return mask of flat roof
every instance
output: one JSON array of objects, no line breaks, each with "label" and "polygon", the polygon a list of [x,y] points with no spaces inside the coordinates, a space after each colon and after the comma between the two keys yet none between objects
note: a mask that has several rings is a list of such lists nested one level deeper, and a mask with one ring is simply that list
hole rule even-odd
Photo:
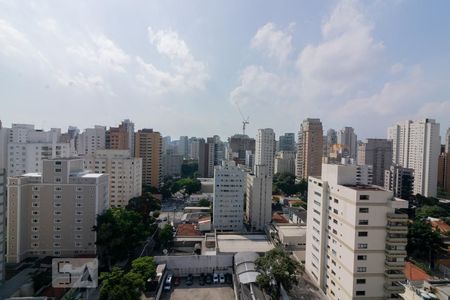
[{"label": "flat roof", "polygon": [[84,174],[79,177],[86,178],[97,178],[102,176],[106,174],[96,173],[87,173],[89,174]]},{"label": "flat roof", "polygon": [[356,190],[360,190],[375,191],[386,191],[380,187],[372,185],[350,185],[344,184],[343,186]]},{"label": "flat roof", "polygon": [[274,248],[273,244],[269,242],[266,236],[261,234],[257,235],[251,235],[229,234],[218,234],[217,237],[219,251],[223,253],[234,253],[252,251],[260,253],[269,251]]},{"label": "flat roof", "polygon": [[41,177],[42,175],[41,173],[31,172],[32,173],[27,173],[20,176],[24,177]]},{"label": "flat roof", "polygon": [[284,236],[286,237],[299,236],[306,236],[306,226],[277,226],[278,231]]}]

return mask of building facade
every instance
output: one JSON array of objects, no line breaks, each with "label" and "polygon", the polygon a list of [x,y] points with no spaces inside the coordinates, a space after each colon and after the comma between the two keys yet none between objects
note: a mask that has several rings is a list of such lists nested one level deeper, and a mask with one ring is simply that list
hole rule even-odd
[{"label": "building facade", "polygon": [[43,161],[43,173],[29,173],[21,176],[8,178],[7,234],[7,263],[18,263],[29,257],[40,257],[51,256],[74,257],[81,255],[96,255],[96,235],[92,228],[96,223],[96,217],[109,207],[109,174],[95,174],[83,169],[83,159],[54,159]]},{"label": "building facade", "polygon": [[215,155],[214,138],[207,138],[207,142],[203,139],[199,139],[199,162],[198,167],[199,175],[204,178],[210,178],[214,177],[214,169]]},{"label": "building facade", "polygon": [[407,215],[397,214],[397,209],[408,207],[407,201],[391,197],[393,193],[376,186],[364,184],[364,180],[358,180],[358,165],[333,165],[323,164],[322,177],[310,176],[308,184],[308,202],[305,270],[330,299],[385,299],[398,298],[398,294],[403,291],[403,286],[399,282],[405,279],[403,272],[407,238]]},{"label": "building facade", "polygon": [[229,138],[228,142],[229,150],[229,157],[226,159],[235,160],[236,164],[240,164],[245,165],[246,151],[249,150],[253,153],[255,153],[255,139],[250,138],[246,135],[240,134],[236,134]]},{"label": "building facade", "polygon": [[245,213],[246,219],[252,230],[263,231],[266,225],[270,223],[272,218],[272,174],[266,165],[255,165],[254,172],[246,174],[246,208]]},{"label": "building facade", "polygon": [[244,209],[245,172],[242,169],[238,168],[233,161],[224,161],[221,166],[216,166],[214,169],[214,185],[213,192],[214,196],[213,201],[213,225],[216,230],[231,231],[243,231]]},{"label": "building facade", "polygon": [[285,133],[285,134],[280,136],[279,139],[278,151],[295,151],[296,149],[295,138],[295,134],[293,133]]},{"label": "building facade", "polygon": [[406,200],[410,200],[413,195],[414,169],[404,168],[399,165],[392,165],[389,169],[385,171],[385,179],[384,188],[393,192],[394,196]]},{"label": "building facade", "polygon": [[163,178],[167,176],[175,176],[173,177],[181,176],[181,171],[183,163],[183,157],[182,155],[170,154],[163,154],[162,157],[162,174]]},{"label": "building facade", "polygon": [[439,157],[438,170],[438,187],[442,189],[442,190],[446,192],[450,192],[450,153],[446,152],[442,152]]},{"label": "building facade", "polygon": [[289,173],[295,175],[296,159],[296,155],[294,151],[280,151],[276,153],[275,160],[275,164],[274,173]]},{"label": "building facade", "polygon": [[300,130],[298,136],[298,147],[296,163],[296,177],[299,179],[306,179],[310,176],[320,176],[321,172],[323,145],[323,133],[322,124],[319,119],[311,119],[309,118],[304,120],[300,127]]},{"label": "building facade", "polygon": [[5,243],[6,239],[5,237],[5,233],[6,227],[5,229],[6,201],[6,182],[7,184],[6,169],[0,169],[0,286],[5,279]]},{"label": "building facade", "polygon": [[142,159],[138,158],[132,157],[129,150],[120,150],[109,149],[105,150],[100,150],[96,151],[95,155],[90,157],[84,157],[84,168],[92,171],[98,174],[109,174],[109,191],[110,207],[125,207],[131,198],[141,196],[142,192]]},{"label": "building facade", "polygon": [[129,150],[132,156],[134,156],[135,136],[134,127],[134,123],[127,119],[126,119],[117,127],[112,127],[107,131],[106,138],[106,148],[108,149],[125,150]]},{"label": "building facade", "polygon": [[264,129],[258,129],[257,135],[255,141],[255,157],[254,166],[261,165],[267,165],[269,173],[274,174],[274,168],[275,146],[275,134],[272,128],[266,128]]},{"label": "building facade", "polygon": [[82,133],[78,135],[77,139],[76,148],[79,155],[83,155],[90,156],[94,155],[97,150],[102,150],[106,148],[106,127],[97,125],[95,125],[94,128],[89,128],[85,129]]},{"label": "building facade", "polygon": [[414,194],[420,194],[427,197],[435,197],[437,193],[438,161],[440,150],[440,126],[432,119],[424,119],[422,120],[400,122],[388,129],[388,139],[392,140],[393,146],[393,162],[406,168],[410,168],[414,170]]},{"label": "building facade", "polygon": [[337,143],[346,146],[349,152],[348,154],[349,158],[355,159],[356,161],[357,155],[357,136],[354,131],[355,130],[351,127],[344,127],[344,128],[340,130],[337,134]]},{"label": "building facade", "polygon": [[155,187],[159,187],[162,179],[162,140],[160,132],[153,131],[153,129],[143,129],[136,132],[135,137],[135,157],[142,158],[142,184],[151,186]]},{"label": "building facade", "polygon": [[373,174],[373,184],[381,186],[384,186],[384,181],[385,171],[389,169],[392,163],[392,141],[385,139],[367,139],[366,141],[359,144],[358,146],[357,165],[371,165]]}]

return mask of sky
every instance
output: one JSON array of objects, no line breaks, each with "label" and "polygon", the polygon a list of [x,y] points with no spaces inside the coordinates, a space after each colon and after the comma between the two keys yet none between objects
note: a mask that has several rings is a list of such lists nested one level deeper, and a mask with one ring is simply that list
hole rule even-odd
[{"label": "sky", "polygon": [[360,139],[386,136],[387,127],[398,121],[409,119],[434,118],[440,123],[442,134],[450,125],[450,2],[445,0],[427,1],[348,1],[259,1],[255,0],[191,1],[13,1],[0,0],[0,119],[7,128],[13,123],[29,123],[45,129],[74,125],[81,129],[97,125],[116,126],[124,119],[132,119],[136,129],[151,128],[176,138],[181,135],[205,137],[217,134],[225,138],[233,134],[242,132],[242,115],[250,120],[246,132],[253,137],[258,128],[273,128],[278,136],[286,132],[297,132],[303,119],[310,117],[321,118],[325,130],[353,126]]}]

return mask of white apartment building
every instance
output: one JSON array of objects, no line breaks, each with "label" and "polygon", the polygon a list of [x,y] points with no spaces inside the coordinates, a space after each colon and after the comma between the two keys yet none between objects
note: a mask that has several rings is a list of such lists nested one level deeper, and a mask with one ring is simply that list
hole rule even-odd
[{"label": "white apartment building", "polygon": [[54,256],[71,257],[82,255],[96,255],[96,234],[91,228],[96,225],[96,216],[109,207],[109,174],[96,174],[83,169],[83,159],[68,158],[70,159],[59,159],[43,160],[43,173],[30,173],[15,177],[8,178],[7,236],[7,254],[6,258],[8,263],[18,263],[31,256],[36,257]]},{"label": "white apartment building", "polygon": [[450,152],[450,128],[448,128],[446,132],[445,139],[445,152],[448,153]]},{"label": "white apartment building", "polygon": [[355,165],[337,165],[323,164],[321,177],[309,177],[308,188],[308,204],[305,270],[330,299],[386,299],[397,298],[399,293],[403,292],[403,286],[398,282],[405,279],[403,272],[407,238],[407,215],[397,214],[397,209],[408,207],[408,203],[404,200],[393,197],[392,193],[377,186],[368,185],[366,179],[358,179],[359,167]]},{"label": "white apartment building", "polygon": [[106,150],[97,150],[94,156],[84,158],[84,168],[99,174],[109,174],[109,185],[110,205],[113,207],[125,207],[131,198],[142,196],[142,158],[131,157],[130,150],[122,150],[108,149]]},{"label": "white apartment building", "polygon": [[242,231],[243,227],[244,209],[245,172],[236,166],[235,162],[231,161],[223,161],[221,166],[216,166],[214,169],[214,185],[213,192],[214,196],[213,201],[213,225],[216,230],[233,231]]},{"label": "white apartment building", "polygon": [[260,231],[264,230],[265,225],[270,224],[272,217],[272,175],[270,172],[268,167],[264,165],[256,165],[254,169],[254,173],[246,173],[246,209],[245,214],[247,222],[251,225],[251,229]]},{"label": "white apartment building", "polygon": [[0,285],[5,279],[5,223],[4,225],[5,219],[5,215],[6,193],[6,173],[5,169],[0,169]]},{"label": "white apartment building", "polygon": [[48,131],[35,130],[33,125],[17,124],[13,124],[9,131],[9,135],[7,149],[7,164],[6,168],[8,177],[13,176],[18,176],[26,173],[42,171],[42,159],[64,158],[73,156],[75,152],[70,143],[64,143],[60,142],[61,134],[61,129],[52,129]]},{"label": "white apartment building", "polygon": [[295,175],[296,161],[296,153],[293,151],[280,151],[276,153],[275,160],[275,171],[274,169],[275,174],[278,173],[289,173]]},{"label": "white apartment building", "polygon": [[264,129],[259,129],[255,141],[255,157],[254,166],[259,165],[267,165],[269,173],[273,175],[274,173],[274,168],[275,146],[275,134],[272,128],[266,128]]},{"label": "white apartment building", "polygon": [[438,161],[440,150],[440,125],[432,119],[424,119],[416,121],[408,121],[400,122],[388,129],[388,139],[392,140],[393,144],[393,163],[401,166],[405,168],[410,168],[414,170],[414,185],[413,194],[419,193],[427,197],[431,197],[436,196],[437,192]]},{"label": "white apartment building", "polygon": [[79,155],[83,155],[90,156],[94,155],[97,150],[102,150],[106,148],[106,127],[104,126],[95,125],[94,128],[88,128],[83,131],[83,133],[79,134],[77,138],[77,143],[76,148]]}]

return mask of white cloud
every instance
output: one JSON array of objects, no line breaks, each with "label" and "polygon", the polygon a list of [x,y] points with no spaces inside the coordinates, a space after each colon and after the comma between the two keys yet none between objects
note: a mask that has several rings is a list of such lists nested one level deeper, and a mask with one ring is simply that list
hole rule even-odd
[{"label": "white cloud", "polygon": [[106,67],[112,70],[121,72],[125,72],[125,67],[129,64],[130,60],[129,56],[110,39],[103,35],[96,35],[91,38],[90,43],[86,43],[83,45],[70,46],[66,48],[67,53],[68,53],[86,61]]},{"label": "white cloud", "polygon": [[99,75],[87,75],[81,72],[78,73],[72,76],[66,73],[62,72],[58,72],[56,76],[58,82],[62,85],[66,87],[71,87],[84,90],[90,92],[105,92],[111,96],[115,96],[114,92],[108,87],[103,78]]},{"label": "white cloud", "polygon": [[13,25],[8,22],[4,20],[0,19],[0,53],[6,56],[26,55],[26,51],[32,48],[32,45],[24,34],[16,29]]},{"label": "white cloud", "polygon": [[400,73],[404,70],[404,66],[402,64],[398,63],[394,64],[393,64],[390,69],[391,74],[396,75]]},{"label": "white cloud", "polygon": [[376,42],[372,36],[373,26],[358,9],[353,1],[343,1],[339,3],[330,16],[322,25],[322,33],[323,41],[316,45],[307,45],[300,54],[297,61],[297,66],[301,73],[305,89],[314,90],[320,95],[327,92],[333,95],[339,95],[350,90],[365,80],[379,65],[384,47],[382,42]]},{"label": "white cloud", "polygon": [[251,41],[251,47],[260,51],[270,58],[276,59],[279,63],[283,63],[287,60],[293,49],[292,44],[292,36],[290,32],[294,24],[292,22],[287,30],[283,31],[277,28],[276,24],[269,22],[260,28],[259,28],[255,35]]},{"label": "white cloud", "polygon": [[141,71],[136,77],[139,82],[144,85],[149,93],[156,94],[162,94],[173,91],[203,90],[209,77],[206,64],[203,62],[195,59],[191,53],[185,41],[180,38],[177,33],[171,30],[161,30],[155,31],[149,26],[148,31],[150,43],[155,46],[158,52],[169,59],[170,63],[171,71],[164,71],[159,69],[151,63],[145,62],[141,57],[137,57],[136,61]]}]

